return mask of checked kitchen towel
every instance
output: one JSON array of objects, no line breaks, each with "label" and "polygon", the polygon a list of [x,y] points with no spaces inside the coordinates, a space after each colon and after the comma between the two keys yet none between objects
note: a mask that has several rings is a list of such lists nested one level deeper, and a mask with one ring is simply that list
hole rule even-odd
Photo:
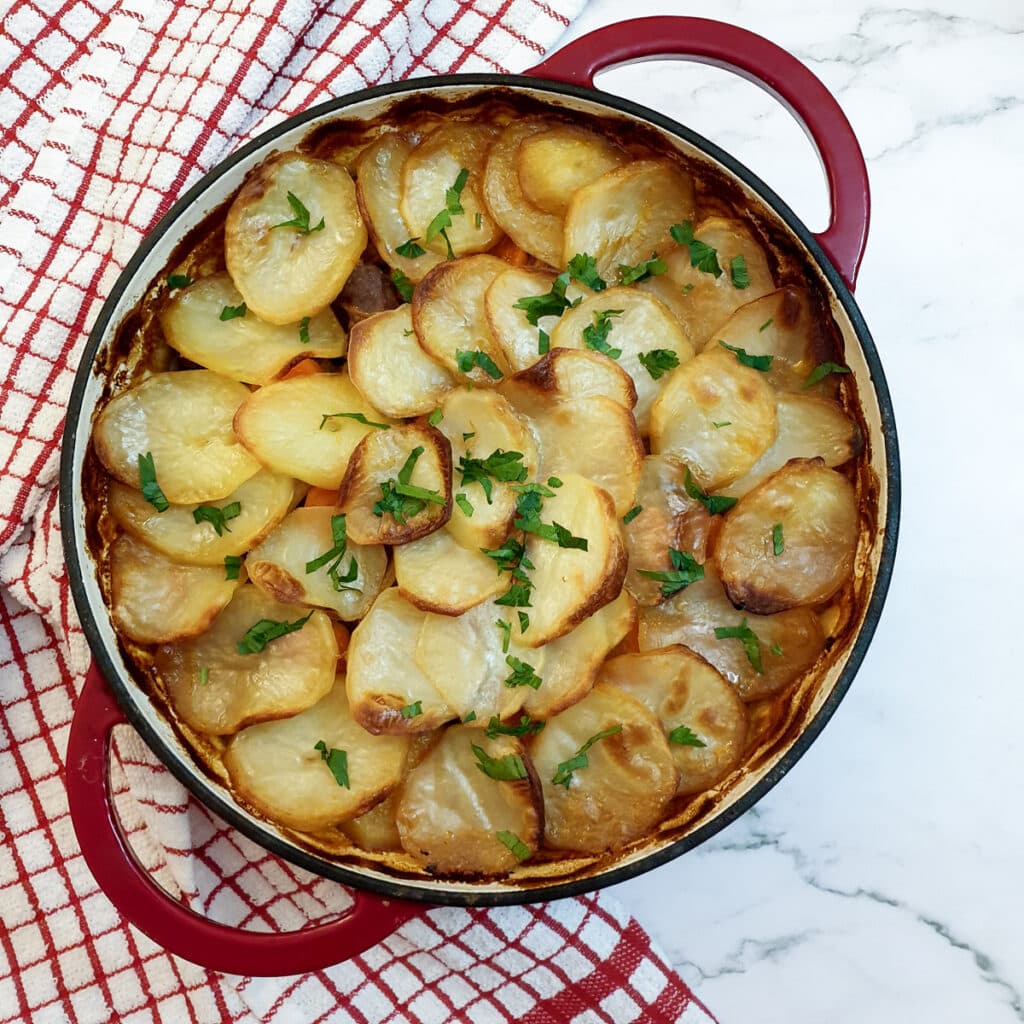
[{"label": "checked kitchen towel", "polygon": [[[191,182],[250,136],[319,100],[394,78],[457,71],[522,70],[553,46],[585,0],[359,0],[319,3],[297,0],[6,0],[0,24],[0,888],[0,1024],[191,1022],[546,1022],[711,1021],[636,923],[606,895],[493,911],[429,910],[368,953],[316,975],[264,980],[218,975],[169,956],[125,923],[98,889],[78,850],[68,815],[63,775],[69,720],[90,657],[69,598],[56,512],[58,443],[75,364],[103,298],[145,233]],[[340,910],[350,899],[344,888],[297,871],[246,841],[195,803],[127,727],[116,734],[112,777],[124,826],[141,860],[165,888],[202,913],[242,927],[292,930]]]}]

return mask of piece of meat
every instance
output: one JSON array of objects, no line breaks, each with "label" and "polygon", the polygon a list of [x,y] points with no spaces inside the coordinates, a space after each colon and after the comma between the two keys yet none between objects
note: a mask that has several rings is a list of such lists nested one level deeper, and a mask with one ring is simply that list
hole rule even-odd
[{"label": "piece of meat", "polygon": [[358,264],[349,277],[336,302],[348,316],[349,326],[362,320],[375,313],[395,308],[401,304],[401,299],[385,270],[374,264],[362,262]]}]

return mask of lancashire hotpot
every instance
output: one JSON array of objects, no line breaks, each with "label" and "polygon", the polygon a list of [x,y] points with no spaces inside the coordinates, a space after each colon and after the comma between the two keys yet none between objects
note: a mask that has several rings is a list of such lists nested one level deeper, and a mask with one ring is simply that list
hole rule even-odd
[{"label": "lancashire hotpot", "polygon": [[[616,883],[663,864],[702,843],[742,814],[774,786],[818,736],[852,682],[882,611],[896,548],[899,501],[898,446],[889,395],[874,344],[851,294],[866,238],[870,207],[865,164],[851,127],[832,96],[804,66],[773,44],[744,30],[703,19],[659,17],[625,22],[577,39],[523,76],[465,75],[424,78],[373,88],[321,104],[279,125],[240,149],[187,192],[153,230],[120,276],[93,329],[77,373],[64,433],[61,472],[62,532],[73,597],[95,660],[77,705],[70,736],[67,780],[72,819],[86,860],[104,891],[130,921],[171,952],[214,969],[245,974],[286,975],[326,966],[369,947],[425,904],[505,905],[570,896]],[[805,262],[807,278],[835,321],[856,384],[867,451],[860,471],[866,528],[857,551],[852,618],[819,670],[791,691],[773,740],[754,752],[741,777],[678,828],[657,833],[626,853],[554,880],[470,882],[391,875],[379,867],[330,859],[250,813],[200,767],[168,718],[138,682],[110,621],[87,535],[85,473],[92,421],[113,380],[126,369],[111,357],[118,330],[182,241],[240,186],[247,173],[273,151],[291,148],[332,120],[373,119],[397,102],[460,100],[494,90],[548,102],[560,111],[626,119],[713,174],[772,232],[781,233]],[[155,885],[131,855],[114,815],[108,780],[108,744],[113,725],[129,721],[174,775],[201,801],[258,844],[302,867],[360,890],[353,911],[342,920],[283,935],[256,934],[213,923],[180,906]],[[831,221],[826,231],[815,236],[762,181],[716,146],[660,113],[593,89],[594,72],[624,61],[670,55],[725,67],[752,80],[780,99],[803,124],[823,161],[831,194]]]}]

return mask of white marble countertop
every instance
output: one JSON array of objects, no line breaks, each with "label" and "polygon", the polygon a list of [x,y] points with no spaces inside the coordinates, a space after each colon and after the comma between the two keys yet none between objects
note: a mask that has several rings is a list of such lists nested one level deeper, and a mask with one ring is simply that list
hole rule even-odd
[{"label": "white marble countertop", "polygon": [[[569,36],[630,16],[688,14],[730,21],[765,35],[805,61],[837,95],[863,144],[874,194],[871,235],[856,294],[883,361],[894,403],[902,456],[902,528],[894,578],[872,648],[839,711],[810,751],[758,806],[697,851],[614,890],[649,929],[723,1024],[927,1024],[1024,1022],[1024,751],[1021,622],[1013,596],[1024,567],[1019,536],[1024,525],[1024,283],[1013,245],[1024,229],[1024,7],[1020,0],[821,4],[798,0],[721,0],[713,6],[669,0],[592,0]],[[719,144],[759,173],[814,230],[824,226],[828,209],[823,175],[800,129],[765,93],[727,73],[691,64],[660,62],[606,72],[598,86],[662,110]]]}]

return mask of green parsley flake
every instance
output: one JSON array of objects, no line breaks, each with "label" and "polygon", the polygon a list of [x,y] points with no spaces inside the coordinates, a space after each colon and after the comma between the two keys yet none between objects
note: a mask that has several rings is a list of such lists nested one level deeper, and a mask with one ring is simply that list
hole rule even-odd
[{"label": "green parsley flake", "polygon": [[521,755],[511,754],[496,758],[491,757],[484,749],[475,744],[471,744],[471,748],[477,759],[477,767],[490,778],[500,781],[513,781],[527,778],[528,774]]},{"label": "green parsley flake", "polygon": [[401,717],[404,719],[410,719],[422,715],[422,701],[416,701],[416,702],[403,706],[400,710]]},{"label": "green parsley flake", "polygon": [[733,286],[740,290],[745,289],[749,286],[750,282],[747,266],[743,255],[735,255],[730,262],[730,275]]},{"label": "green parsley flake", "polygon": [[240,578],[241,558],[238,556],[229,555],[224,557],[225,577],[226,580],[237,580]]},{"label": "green parsley flake", "polygon": [[520,629],[520,635],[524,634],[529,628],[530,622],[529,615],[522,611],[518,611],[517,613]]},{"label": "green parsley flake", "polygon": [[600,740],[621,732],[622,724],[618,724],[591,736],[572,758],[559,764],[555,774],[552,779],[552,784],[565,786],[568,790],[575,772],[590,765],[587,753],[592,746]]},{"label": "green parsley flake", "polygon": [[549,292],[541,295],[524,297],[519,299],[513,304],[513,308],[523,310],[527,320],[532,326],[538,326],[540,318],[547,316],[561,316],[565,310],[577,306],[582,300],[581,296],[574,301],[567,300],[566,292],[570,279],[570,275],[567,271],[557,276]]},{"label": "green parsley flake", "polygon": [[622,518],[623,525],[627,525],[630,523],[643,511],[643,507],[640,505],[634,505]]},{"label": "green parsley flake", "polygon": [[511,623],[500,618],[495,621],[495,625],[502,634],[502,652],[507,653],[509,648],[512,628]]},{"label": "green parsley flake", "polygon": [[472,710],[462,719],[463,723],[469,723],[476,720],[477,716],[475,711]]},{"label": "green parsley flake", "polygon": [[624,286],[630,285],[667,272],[667,265],[664,260],[658,257],[655,252],[649,259],[641,262],[634,266],[620,264],[618,267],[619,283]]},{"label": "green parsley flake", "polygon": [[711,515],[721,514],[733,507],[738,499],[734,497],[709,495],[696,484],[688,467],[685,472],[684,485],[686,492],[690,497],[700,501]]},{"label": "green parsley flake", "polygon": [[611,309],[593,313],[593,324],[583,329],[583,340],[587,348],[604,354],[613,359],[619,359],[622,353],[621,349],[611,347],[607,342],[608,335],[614,326],[611,321],[612,317],[621,316],[624,311],[620,309]]},{"label": "green parsley flake", "polygon": [[237,644],[238,654],[254,654],[262,652],[270,642],[287,634],[300,630],[313,614],[312,609],[307,615],[292,622],[264,619],[259,621],[251,627]]},{"label": "green parsley flake", "polygon": [[466,517],[470,518],[473,516],[475,509],[465,494],[460,492],[455,497],[455,502]]},{"label": "green parsley flake", "polygon": [[783,523],[779,522],[773,525],[772,534],[773,554],[777,556],[781,555],[784,551]]},{"label": "green parsley flake", "polygon": [[193,519],[196,524],[207,522],[212,525],[217,535],[223,536],[224,531],[231,532],[226,521],[239,517],[241,510],[240,503],[236,501],[222,507],[206,505],[201,505],[193,510]]},{"label": "green parsley flake", "polygon": [[654,349],[647,353],[639,353],[640,362],[654,380],[658,380],[667,372],[679,366],[679,356],[675,351],[667,349]]},{"label": "green parsley flake", "polygon": [[313,749],[319,751],[322,759],[326,764],[339,786],[350,789],[350,784],[348,772],[347,751],[335,748],[328,748],[324,740],[320,740],[315,744]]},{"label": "green parsley flake", "polygon": [[167,284],[170,289],[175,290],[189,287],[195,281],[187,274],[171,274],[167,279]]},{"label": "green parsley flake", "polygon": [[438,491],[416,486],[410,483],[415,464],[424,451],[423,446],[417,446],[412,451],[398,474],[397,481],[393,478],[380,484],[382,498],[374,504],[372,511],[375,516],[381,517],[386,513],[390,513],[397,522],[404,525],[408,518],[416,516],[430,503],[444,506],[445,500]]},{"label": "green parsley flake", "polygon": [[529,714],[522,714],[518,725],[503,725],[498,717],[492,716],[485,730],[485,735],[494,740],[499,735],[507,735],[519,737],[535,735],[544,729],[545,721],[533,720]]},{"label": "green parsley flake", "polygon": [[759,333],[762,333],[770,327],[774,319],[770,318],[760,325],[758,329]]},{"label": "green parsley flake", "polygon": [[552,476],[548,478],[547,483],[548,487],[555,488],[559,488],[563,486],[563,481],[556,477]]},{"label": "green parsley flake", "polygon": [[762,372],[767,372],[770,368],[774,358],[774,355],[752,355],[747,353],[743,348],[730,345],[723,340],[719,341],[720,346],[733,353],[738,361],[743,365]]},{"label": "green parsley flake", "polygon": [[538,341],[538,355],[544,355],[550,351],[550,336],[543,330],[539,330]]},{"label": "green parsley flake", "polygon": [[410,239],[396,247],[395,251],[397,255],[410,259],[416,259],[426,254],[426,250],[418,244],[419,239],[418,236]]},{"label": "green parsley flake", "polygon": [[309,326],[310,322],[310,317],[306,316],[300,321],[299,332],[300,340],[302,344],[309,344],[310,342]]},{"label": "green parsley flake", "polygon": [[440,235],[444,240],[446,246],[448,259],[455,259],[455,254],[446,230],[453,225],[452,217],[464,214],[464,209],[461,203],[461,194],[469,177],[469,169],[462,168],[452,186],[445,191],[445,207],[433,218],[428,226],[424,237],[427,244]]},{"label": "green parsley flake", "polygon": [[688,246],[691,265],[704,273],[713,274],[716,279],[721,276],[722,270],[719,264],[716,249],[694,238],[692,222],[687,220],[675,225],[670,228],[670,235],[678,244]]},{"label": "green parsley flake", "polygon": [[668,738],[670,742],[679,745],[703,748],[707,746],[692,730],[685,725],[680,725],[668,732]]},{"label": "green parsley flake", "polygon": [[428,418],[428,424],[433,427],[436,427],[443,419],[443,411],[438,407],[433,410]]},{"label": "green parsley flake", "polygon": [[389,276],[404,303],[408,303],[412,301],[414,290],[414,286],[406,274],[398,269],[394,269]]},{"label": "green parsley flake", "polygon": [[322,217],[318,224],[310,228],[310,212],[301,201],[290,190],[286,197],[294,215],[292,219],[272,226],[272,230],[279,228],[290,227],[296,228],[300,234],[307,235],[324,229],[326,223]]},{"label": "green parsley flake", "polygon": [[245,317],[247,310],[246,304],[244,302],[236,306],[225,305],[222,309],[219,315],[219,321],[226,322],[233,319]]},{"label": "green parsley flake", "polygon": [[824,362],[815,367],[809,375],[802,386],[804,390],[816,384],[826,377],[832,374],[847,374],[851,372],[849,368],[832,362]]},{"label": "green parsley flake", "polygon": [[738,639],[742,642],[745,653],[751,665],[757,674],[763,674],[760,644],[757,636],[747,625],[748,620],[745,616],[738,627],[716,627],[714,631],[716,639]]},{"label": "green parsley flake", "polygon": [[693,583],[704,577],[704,567],[696,561],[691,553],[678,550],[670,547],[669,552],[670,559],[673,569],[668,571],[654,571],[639,569],[638,574],[662,583],[661,592],[663,597],[669,597],[681,591]]},{"label": "green parsley flake", "polygon": [[476,366],[483,370],[493,379],[497,380],[502,378],[503,374],[491,357],[481,350],[473,350],[469,351],[457,350],[456,354],[458,371],[468,375]]},{"label": "green parsley flake", "polygon": [[504,685],[510,688],[515,688],[521,686],[528,686],[536,691],[541,686],[542,680],[535,672],[532,666],[518,659],[511,655],[507,655],[505,660],[507,665],[512,669],[512,673],[504,680]]},{"label": "green parsley flake", "polygon": [[209,669],[205,666],[201,666],[199,672],[199,684],[204,686],[208,684],[209,680]]},{"label": "green parsley flake", "polygon": [[325,414],[322,415],[321,423],[318,429],[323,430],[330,419],[342,418],[351,419],[362,424],[373,428],[385,430],[391,429],[389,424],[370,421],[364,414],[356,412],[337,412],[339,413]]},{"label": "green parsley flake", "polygon": [[144,499],[154,507],[157,511],[162,513],[169,508],[169,503],[157,482],[154,459],[152,452],[148,452],[144,455],[140,454],[137,460],[141,490]]},{"label": "green parsley flake", "polygon": [[498,840],[521,862],[532,856],[532,852],[529,846],[521,840],[512,832],[505,830],[495,832],[495,834]]},{"label": "green parsley flake", "polygon": [[468,483],[478,483],[484,491],[488,504],[492,503],[493,486],[492,479],[504,482],[523,482],[527,477],[527,468],[522,463],[523,453],[515,451],[505,451],[499,448],[484,459],[474,458],[468,455],[460,457],[458,469],[461,475],[460,485],[464,486]]},{"label": "green parsley flake", "polygon": [[305,574],[311,574],[330,562],[327,572],[336,592],[351,591],[360,593],[359,588],[347,586],[358,577],[358,565],[354,557],[350,559],[348,569],[344,575],[339,574],[339,567],[347,551],[347,535],[346,518],[344,514],[331,515],[331,526],[333,545],[329,550],[305,564]]},{"label": "green parsley flake", "polygon": [[715,429],[720,429],[727,426],[732,425],[732,421],[722,421],[714,422],[713,420],[712,425]]},{"label": "green parsley flake", "polygon": [[601,291],[606,289],[607,283],[597,272],[595,258],[585,253],[578,253],[569,262],[567,270],[571,278],[575,280],[594,291]]},{"label": "green parsley flake", "polygon": [[783,656],[783,649],[781,645],[777,642],[772,645],[771,650],[772,655],[779,656]]}]

